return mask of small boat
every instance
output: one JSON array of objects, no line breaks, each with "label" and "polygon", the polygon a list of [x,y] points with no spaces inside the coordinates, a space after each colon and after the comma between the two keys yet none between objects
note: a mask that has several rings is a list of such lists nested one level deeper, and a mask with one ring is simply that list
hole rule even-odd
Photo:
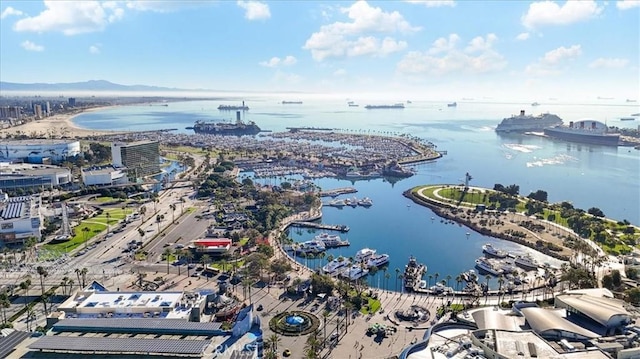
[{"label": "small boat", "polygon": [[457,102],[455,102],[447,104],[448,107],[457,107]]},{"label": "small boat", "polygon": [[359,206],[368,207],[372,206],[372,201],[369,197],[365,197],[357,201],[357,203]]},{"label": "small boat", "polygon": [[620,118],[620,121],[633,121],[636,119],[633,117],[624,117]]},{"label": "small boat", "polygon": [[515,264],[525,269],[531,270],[540,268],[538,262],[529,255],[521,255],[516,258],[514,262],[515,262]]},{"label": "small boat", "polygon": [[338,207],[343,207],[347,204],[346,203],[344,199],[334,199],[329,202],[329,206]]}]

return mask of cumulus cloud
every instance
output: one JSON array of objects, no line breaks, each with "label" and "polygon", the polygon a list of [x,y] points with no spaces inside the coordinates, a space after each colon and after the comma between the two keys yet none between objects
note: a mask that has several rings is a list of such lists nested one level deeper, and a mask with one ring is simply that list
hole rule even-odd
[{"label": "cumulus cloud", "polygon": [[619,68],[623,68],[630,62],[626,59],[614,58],[599,58],[589,64],[589,68],[607,68],[614,69]]},{"label": "cumulus cloud", "polygon": [[516,36],[516,39],[520,41],[524,41],[530,38],[530,33],[526,32],[523,33],[521,33]]},{"label": "cumulus cloud", "polygon": [[117,21],[122,18],[125,11],[114,2],[82,1],[44,1],[46,9],[38,15],[21,19],[16,22],[13,29],[17,31],[36,32],[58,31],[68,35],[73,35],[103,30],[108,24]]},{"label": "cumulus cloud", "polygon": [[94,54],[100,54],[101,52],[101,45],[99,44],[94,44],[89,47],[89,53]]},{"label": "cumulus cloud", "polygon": [[591,19],[602,13],[604,7],[599,7],[595,1],[590,0],[588,1],[566,1],[564,5],[560,6],[554,2],[550,1],[544,1],[531,3],[527,13],[521,17],[521,21],[524,26],[530,29],[546,25],[566,25]]},{"label": "cumulus cloud", "polygon": [[289,55],[284,58],[274,57],[267,61],[263,61],[259,63],[261,66],[270,67],[289,66],[293,65],[297,63],[297,59],[293,56]]},{"label": "cumulus cloud", "polygon": [[207,2],[199,1],[189,1],[185,0],[181,1],[152,0],[151,0],[135,0],[131,1],[127,1],[125,6],[129,9],[140,11],[147,11],[163,13],[176,11],[184,8],[188,8],[199,7],[207,4]]},{"label": "cumulus cloud", "polygon": [[616,7],[621,10],[626,10],[638,7],[640,7],[640,0],[622,0],[616,2]]},{"label": "cumulus cloud", "polygon": [[23,15],[23,12],[19,10],[15,9],[10,6],[4,9],[0,15],[0,19],[4,19],[9,16],[19,16]]},{"label": "cumulus cloud", "polygon": [[347,75],[347,71],[344,69],[339,69],[333,72],[333,76],[338,77],[342,77]]},{"label": "cumulus cloud", "polygon": [[270,10],[268,4],[256,1],[242,1],[237,1],[237,5],[245,10],[245,18],[249,20],[256,20],[267,19],[271,17]]},{"label": "cumulus cloud", "polygon": [[484,37],[479,36],[471,40],[463,50],[458,45],[462,39],[456,34],[450,34],[448,38],[440,38],[433,42],[432,46],[426,52],[414,51],[410,52],[397,64],[397,69],[400,73],[408,75],[413,74],[438,75],[439,76],[457,72],[472,74],[494,72],[506,68],[507,62],[503,56],[493,49],[493,45],[499,40],[495,34],[489,34]]},{"label": "cumulus cloud", "polygon": [[451,0],[405,0],[405,2],[413,4],[419,4],[424,5],[427,7],[441,7],[445,6],[454,7],[455,5],[455,1]]},{"label": "cumulus cloud", "polygon": [[548,52],[541,58],[537,62],[527,66],[525,70],[526,74],[539,76],[552,75],[560,73],[566,63],[577,58],[582,55],[582,50],[580,45],[573,45],[567,48],[563,46]]},{"label": "cumulus cloud", "polygon": [[398,11],[390,12],[385,12],[378,7],[372,7],[365,1],[358,1],[349,7],[340,9],[341,13],[346,14],[349,19],[348,22],[335,22],[331,24],[321,26],[320,30],[312,34],[303,47],[305,49],[310,50],[314,59],[319,62],[331,57],[346,57],[370,55],[375,56],[383,56],[406,48],[408,43],[390,37],[378,38],[373,34],[410,33],[420,30],[420,28],[411,26]]},{"label": "cumulus cloud", "polygon": [[44,47],[42,45],[38,45],[28,40],[25,41],[21,43],[21,47],[28,51],[32,51],[39,52],[44,51]]}]

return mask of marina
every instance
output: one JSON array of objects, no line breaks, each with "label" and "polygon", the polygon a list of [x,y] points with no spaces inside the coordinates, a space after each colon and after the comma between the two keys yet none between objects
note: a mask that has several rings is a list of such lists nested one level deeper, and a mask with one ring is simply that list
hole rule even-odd
[{"label": "marina", "polygon": [[338,188],[330,190],[325,191],[321,191],[320,194],[321,197],[336,197],[340,195],[345,194],[357,193],[359,191],[354,187],[341,187],[343,188]]},{"label": "marina", "polygon": [[325,230],[329,230],[343,232],[347,232],[351,229],[345,225],[333,225],[314,222],[302,221],[296,221],[291,223],[291,226],[298,227],[303,227],[319,229]]}]

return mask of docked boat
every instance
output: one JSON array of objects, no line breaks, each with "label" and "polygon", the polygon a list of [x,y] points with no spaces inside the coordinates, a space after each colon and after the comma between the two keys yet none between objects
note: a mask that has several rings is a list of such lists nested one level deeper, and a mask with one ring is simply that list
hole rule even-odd
[{"label": "docked boat", "polygon": [[478,278],[477,273],[472,269],[462,273],[461,276],[461,277],[464,281],[469,283],[473,283],[477,282]]},{"label": "docked boat", "polygon": [[403,276],[403,284],[405,289],[413,291],[420,283],[424,274],[426,273],[427,269],[426,265],[418,263],[415,257],[410,256],[409,261],[405,266],[405,270]]},{"label": "docked boat", "polygon": [[476,264],[476,268],[495,276],[498,276],[504,273],[501,269],[495,267],[490,261],[483,257],[480,257],[482,258],[478,258],[475,262]]},{"label": "docked boat", "polygon": [[572,120],[568,126],[561,125],[545,128],[543,133],[547,136],[572,142],[576,142],[600,145],[618,146],[620,139],[620,133],[610,133],[608,127],[604,123],[594,120],[587,119],[574,122]]},{"label": "docked boat", "polygon": [[389,255],[387,254],[377,254],[370,257],[367,262],[367,267],[380,267],[388,263],[389,261]]},{"label": "docked boat", "polygon": [[330,275],[337,274],[340,270],[345,268],[351,265],[352,264],[350,260],[341,256],[334,259],[322,267],[322,272]]},{"label": "docked boat", "polygon": [[517,256],[514,262],[516,265],[520,267],[528,270],[532,270],[540,268],[538,263],[535,259],[528,255]]},{"label": "docked boat", "polygon": [[376,250],[369,248],[363,248],[358,251],[354,257],[355,264],[356,263],[365,263],[372,257],[376,254]]},{"label": "docked boat", "polygon": [[518,270],[518,269],[513,262],[509,261],[504,261],[499,264],[499,269],[502,270],[503,274],[509,274],[514,272]]},{"label": "docked boat", "polygon": [[402,103],[395,103],[397,104],[389,105],[367,105],[366,104],[365,109],[404,109],[405,107],[406,106]]},{"label": "docked boat", "polygon": [[347,278],[351,280],[356,280],[361,278],[365,276],[369,273],[369,269],[365,268],[363,268],[358,264],[353,264],[348,270],[343,272],[342,275]]},{"label": "docked boat", "polygon": [[486,243],[488,244],[483,245],[482,250],[483,248],[483,253],[498,258],[506,258],[508,254],[506,251],[494,248],[490,243]]},{"label": "docked boat", "polygon": [[545,128],[561,125],[563,120],[556,115],[547,113],[537,116],[529,115],[525,115],[525,111],[521,110],[519,115],[515,115],[508,118],[504,118],[500,124],[495,129],[496,132],[522,132],[541,131]]},{"label": "docked boat", "polygon": [[304,254],[313,253],[313,254],[320,253],[326,251],[326,248],[323,242],[318,240],[312,240],[308,241],[302,242],[298,245],[297,251],[300,253],[306,253]]},{"label": "docked boat", "polygon": [[340,247],[349,246],[350,244],[348,240],[344,240],[338,235],[332,235],[325,232],[322,233],[314,237],[316,241],[317,240],[318,240],[322,242],[326,248],[335,248]]},{"label": "docked boat", "polygon": [[373,202],[372,201],[369,197],[365,197],[357,201],[357,203],[359,206],[368,207],[372,206]]},{"label": "docked boat", "polygon": [[334,199],[329,202],[329,206],[338,207],[344,207],[346,204],[344,199]]}]

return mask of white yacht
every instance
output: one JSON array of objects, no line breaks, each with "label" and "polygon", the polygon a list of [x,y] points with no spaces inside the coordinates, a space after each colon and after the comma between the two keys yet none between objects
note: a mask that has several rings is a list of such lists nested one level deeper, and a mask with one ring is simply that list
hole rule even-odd
[{"label": "white yacht", "polygon": [[357,252],[353,260],[357,263],[367,262],[370,258],[376,254],[376,250],[368,248],[363,248]]},{"label": "white yacht", "polygon": [[329,206],[338,207],[344,207],[346,204],[344,199],[334,199],[329,202]]},{"label": "white yacht", "polygon": [[531,270],[540,268],[539,267],[539,265],[537,261],[529,255],[520,255],[522,256],[518,256],[515,260],[515,264],[525,269]]},{"label": "white yacht", "polygon": [[512,261],[504,261],[502,262],[501,262],[499,267],[503,272],[505,274],[512,273],[517,270],[517,268]]},{"label": "white yacht", "polygon": [[388,263],[389,261],[389,255],[387,254],[377,254],[370,257],[367,262],[367,267],[374,267],[372,266],[378,267],[382,266]]},{"label": "white yacht", "polygon": [[353,264],[347,271],[343,272],[343,275],[351,280],[356,280],[365,276],[369,273],[369,269],[363,268],[359,265],[357,264]]},{"label": "white yacht", "polygon": [[318,240],[309,240],[311,241],[306,241],[299,244],[298,249],[299,252],[304,253],[318,253],[323,252],[327,249],[326,248],[323,242]]},{"label": "white yacht", "polygon": [[351,265],[351,262],[346,258],[340,256],[334,259],[328,263],[324,266],[322,268],[323,273],[328,274],[336,274],[341,269]]},{"label": "white yacht", "polygon": [[506,251],[498,249],[492,246],[492,244],[488,243],[484,245],[483,244],[482,250],[483,248],[483,252],[491,256],[499,258],[506,258],[508,254]]},{"label": "white yacht", "polygon": [[493,275],[496,276],[503,274],[502,270],[493,266],[493,264],[483,257],[479,257],[475,262],[477,268],[483,271]]},{"label": "white yacht", "polygon": [[365,197],[357,201],[357,204],[364,207],[368,207],[372,206],[373,202],[372,201],[369,197]]},{"label": "white yacht", "polygon": [[349,246],[350,242],[346,240],[342,240],[340,236],[338,235],[329,234],[325,232],[324,232],[314,236],[315,240],[320,241],[323,243],[326,248],[333,248],[345,246]]}]

